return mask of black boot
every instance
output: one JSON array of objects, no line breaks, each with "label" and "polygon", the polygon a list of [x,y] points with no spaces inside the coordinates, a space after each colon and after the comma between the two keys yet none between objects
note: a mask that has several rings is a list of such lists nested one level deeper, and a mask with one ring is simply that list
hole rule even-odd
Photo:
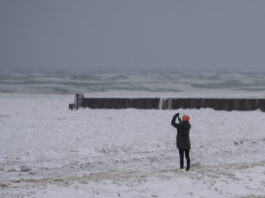
[{"label": "black boot", "polygon": [[187,164],[186,171],[189,171],[190,167],[190,160],[187,160]]},{"label": "black boot", "polygon": [[189,149],[185,150],[185,155],[187,164],[186,171],[189,171],[190,167],[190,160],[189,153]]}]

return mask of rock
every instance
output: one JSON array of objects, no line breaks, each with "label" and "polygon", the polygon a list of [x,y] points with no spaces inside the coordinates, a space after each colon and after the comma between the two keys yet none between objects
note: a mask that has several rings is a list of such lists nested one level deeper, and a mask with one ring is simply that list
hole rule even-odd
[{"label": "rock", "polygon": [[7,187],[8,185],[9,184],[1,183],[0,182],[0,187]]},{"label": "rock", "polygon": [[24,165],[20,167],[20,170],[23,172],[30,172],[31,170],[31,168],[25,165]]},{"label": "rock", "polygon": [[18,171],[14,168],[12,168],[7,171],[9,172],[13,172]]}]

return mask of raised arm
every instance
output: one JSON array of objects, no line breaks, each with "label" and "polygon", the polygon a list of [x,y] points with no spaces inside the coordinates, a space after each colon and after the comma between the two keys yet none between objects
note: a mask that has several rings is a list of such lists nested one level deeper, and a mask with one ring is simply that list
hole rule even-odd
[{"label": "raised arm", "polygon": [[171,125],[175,127],[176,129],[178,126],[178,124],[176,122],[177,117],[180,122],[180,118],[178,117],[179,115],[179,113],[178,113],[174,115],[171,122]]}]

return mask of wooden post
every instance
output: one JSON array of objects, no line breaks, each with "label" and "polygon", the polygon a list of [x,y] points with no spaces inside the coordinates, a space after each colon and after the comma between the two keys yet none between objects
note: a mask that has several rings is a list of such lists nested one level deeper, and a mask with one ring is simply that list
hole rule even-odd
[{"label": "wooden post", "polygon": [[75,107],[76,111],[78,108],[82,106],[84,95],[82,94],[76,94],[75,99]]}]

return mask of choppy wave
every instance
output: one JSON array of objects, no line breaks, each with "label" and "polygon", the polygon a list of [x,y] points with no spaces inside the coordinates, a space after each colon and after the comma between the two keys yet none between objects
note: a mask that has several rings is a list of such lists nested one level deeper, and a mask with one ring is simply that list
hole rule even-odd
[{"label": "choppy wave", "polygon": [[265,93],[265,74],[235,73],[212,73],[208,72],[194,73],[182,73],[177,72],[173,73],[133,73],[123,74],[99,73],[77,74],[0,74],[0,93],[26,93],[49,94],[64,94],[87,93],[128,91],[132,91],[164,93],[172,92],[173,93],[198,92],[203,91],[204,93],[208,91],[214,92],[222,91],[233,93],[233,91],[249,93]]}]

